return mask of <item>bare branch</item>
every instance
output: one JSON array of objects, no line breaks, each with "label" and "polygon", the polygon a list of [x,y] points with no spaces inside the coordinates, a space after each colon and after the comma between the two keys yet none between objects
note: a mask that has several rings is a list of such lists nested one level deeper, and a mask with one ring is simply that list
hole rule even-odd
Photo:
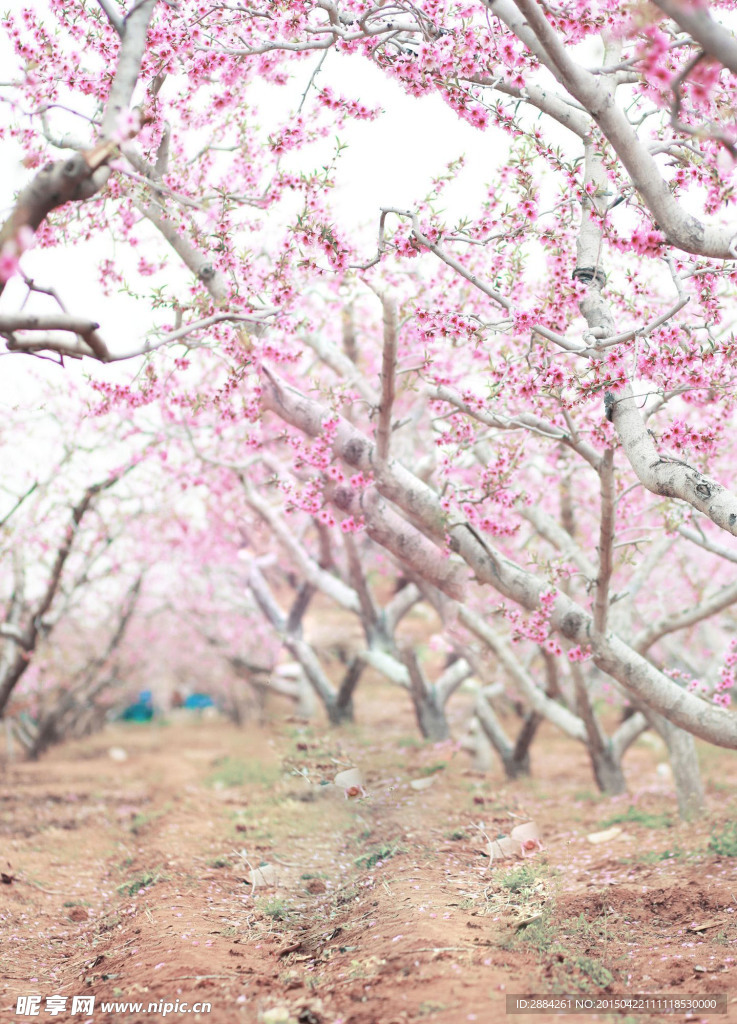
[{"label": "bare branch", "polygon": [[594,628],[597,633],[603,634],[607,627],[607,619],[609,603],[609,586],[613,569],[613,550],[615,519],[614,490],[614,451],[610,448],[604,452],[601,463],[600,478],[601,501],[599,547],[599,563],[594,604]]},{"label": "bare branch", "polygon": [[493,413],[462,397],[458,392],[446,385],[439,385],[428,390],[432,399],[448,402],[472,418],[490,427],[503,430],[528,430],[543,437],[563,444],[575,451],[598,471],[601,456],[595,448],[572,433],[550,423],[534,414],[524,412],[517,415],[507,416]]},{"label": "bare branch", "polygon": [[685,525],[681,525],[678,529],[680,535],[707,551],[733,563],[737,563],[737,551],[728,548],[712,541],[702,533]]},{"label": "bare branch", "polygon": [[366,664],[384,676],[391,682],[406,689],[410,688],[410,679],[407,667],[387,652],[377,649],[370,649],[361,654]]},{"label": "bare branch", "polygon": [[49,213],[67,202],[92,197],[106,182],[110,172],[106,162],[118,151],[118,143],[110,141],[117,129],[121,113],[128,109],[137,81],[145,48],[149,24],[157,0],[140,0],[132,8],[124,23],[117,64],[101,125],[101,141],[94,149],[77,153],[62,161],[46,165],[20,195],[10,217],[0,230],[0,246],[17,236],[22,227],[29,227],[35,232]]},{"label": "bare branch", "polygon": [[124,19],[120,17],[111,0],[97,0],[98,4],[107,18],[110,24],[119,36],[122,37],[124,30]]},{"label": "bare branch", "polygon": [[586,682],[580,663],[572,662],[570,668],[573,680],[576,699],[576,710],[585,727],[587,738],[587,748],[592,752],[592,761],[595,766],[600,762],[602,756],[606,756],[606,739],[592,706]]},{"label": "bare branch", "polygon": [[664,616],[649,625],[635,636],[633,643],[634,648],[641,653],[645,653],[649,648],[663,636],[691,626],[712,616],[737,602],[737,583],[732,583],[723,587],[697,604],[688,607],[680,612]]},{"label": "bare branch", "polygon": [[674,305],[669,308],[666,312],[638,327],[631,327],[614,336],[601,339],[597,344],[597,349],[606,349],[631,340],[637,337],[642,338],[646,337],[673,317],[690,301],[690,296],[684,294],[680,296]]},{"label": "bare branch", "polygon": [[379,408],[379,420],[376,431],[377,470],[381,473],[381,468],[389,458],[392,428],[392,412],[395,396],[395,378],[397,359],[397,338],[398,330],[396,301],[388,295],[381,295],[383,314],[383,345],[381,379],[381,400]]},{"label": "bare branch", "polygon": [[488,619],[471,610],[468,606],[463,605],[458,608],[459,619],[472,632],[492,651],[505,671],[533,710],[537,711],[572,738],[586,743],[586,731],[583,721],[556,701],[548,697],[521,665],[507,642],[490,625]]},{"label": "bare branch", "polygon": [[319,357],[341,380],[347,387],[354,388],[368,404],[372,406],[378,404],[378,399],[376,393],[349,355],[342,352],[334,345],[321,336],[311,334],[304,337],[304,341]]},{"label": "bare branch", "polygon": [[485,693],[481,691],[477,694],[474,712],[484,733],[502,761],[505,766],[512,761],[514,750],[513,744],[503,727],[493,708],[489,702]]},{"label": "bare branch", "polygon": [[15,513],[22,505],[34,492],[39,487],[39,481],[35,481],[16,501],[10,510],[0,521],[0,528],[4,527]]},{"label": "bare branch", "polygon": [[[262,315],[222,312],[192,322],[159,337],[148,338],[134,348],[122,353],[112,353],[99,333],[97,323],[78,317],[65,314],[38,314],[21,313],[0,315],[0,335],[7,337],[6,346],[9,352],[28,353],[48,351],[72,358],[90,357],[104,363],[109,363],[133,359],[184,340],[221,322],[241,323],[260,326],[273,312],[266,310]],[[77,334],[77,342],[42,334],[26,336],[14,333],[18,331],[41,331],[53,328]]]},{"label": "bare branch", "polygon": [[115,73],[107,101],[101,125],[101,136],[106,139],[115,134],[121,114],[128,110],[140,73],[150,23],[153,15],[157,0],[135,0],[122,25],[121,44]]},{"label": "bare branch", "polygon": [[135,207],[157,228],[185,265],[204,285],[216,303],[223,304],[227,301],[230,291],[226,278],[212,263],[208,256],[199,252],[178,230],[173,220],[167,217],[165,209],[159,204],[134,202]]},{"label": "bare branch", "polygon": [[161,140],[157,152],[154,170],[156,178],[161,179],[168,169],[169,154],[171,135],[171,127],[167,122],[163,128]]},{"label": "bare branch", "polygon": [[0,637],[13,640],[14,642],[22,647],[26,648],[27,640],[24,630],[16,624],[8,622],[0,623]]},{"label": "bare branch", "polygon": [[662,496],[683,500],[706,516],[719,527],[737,537],[737,497],[720,484],[701,473],[687,463],[659,454],[652,435],[647,429],[630,385],[626,384],[617,396],[611,395],[611,417],[628,460],[639,480],[649,491]]},{"label": "bare branch", "polygon": [[395,511],[383,500],[375,486],[358,491],[345,486],[333,488],[328,494],[332,503],[340,512],[358,519],[363,517],[369,537],[393,554],[402,565],[408,566],[419,573],[430,583],[454,597],[459,598],[464,591],[465,569],[454,560],[438,558],[438,547],[419,530]]},{"label": "bare branch", "polygon": [[335,576],[324,570],[312,559],[279,513],[268,504],[256,491],[244,473],[238,473],[239,477],[243,485],[246,499],[248,503],[266,524],[298,568],[304,580],[319,589],[342,607],[360,615],[361,607],[357,593]]},{"label": "bare branch", "polygon": [[393,636],[400,621],[423,597],[415,584],[410,583],[399,590],[384,608],[385,625],[389,636]]},{"label": "bare branch", "polygon": [[416,214],[410,211],[387,207],[382,209],[382,214],[393,213],[398,216],[410,218],[412,226],[412,233],[419,243],[433,253],[462,277],[506,311],[512,310],[512,302],[495,289],[484,283],[477,275],[470,271],[457,260],[425,235],[420,226],[419,219]]},{"label": "bare branch", "polygon": [[353,304],[350,303],[343,307],[341,318],[341,336],[343,352],[351,363],[357,366],[359,354],[356,335],[356,331]]},{"label": "bare branch", "polygon": [[520,99],[543,112],[582,139],[590,135],[592,128],[592,122],[586,112],[560,95],[530,82],[521,87],[501,79],[482,75],[475,75],[465,80],[470,82],[490,87],[506,95]]},{"label": "bare branch", "polygon": [[287,617],[279,607],[262,573],[254,561],[249,569],[248,585],[259,607],[267,619],[278,632],[283,643],[302,667],[310,683],[328,710],[334,706],[336,701],[336,692],[327,678],[311,646],[301,638],[286,632]]},{"label": "bare branch", "polygon": [[364,573],[354,537],[350,534],[345,534],[343,538],[348,561],[349,575],[351,583],[360,602],[361,618],[367,638],[376,627],[379,620],[379,615]]},{"label": "bare branch", "polygon": [[539,505],[528,505],[520,504],[519,511],[522,517],[532,524],[537,532],[560,552],[563,557],[575,563],[588,580],[594,580],[597,575],[597,569],[594,564],[566,530],[551,516],[547,515]]},{"label": "bare branch", "polygon": [[432,688],[420,666],[415,651],[411,648],[407,648],[402,653],[402,661],[407,670],[409,681],[409,689],[416,704],[421,704],[425,702],[431,692]]},{"label": "bare branch", "polygon": [[455,691],[468,679],[474,674],[473,667],[463,658],[459,658],[440,674],[435,683],[435,689],[439,705],[444,706]]},{"label": "bare branch", "polygon": [[[84,150],[56,163],[47,164],[21,192],[10,216],[0,228],[0,250],[7,243],[17,244],[22,228],[30,228],[34,233],[51,211],[71,201],[80,201],[91,197],[105,185],[110,173],[108,162],[118,151],[118,141],[113,141],[121,113],[128,109],[139,75],[149,26],[157,0],[137,0],[122,24],[121,41],[116,68],[102,120],[100,142],[92,150]],[[0,281],[0,295],[6,282]]]},{"label": "bare branch", "polygon": [[[19,194],[12,212],[0,229],[0,249],[9,243],[16,244],[23,228],[27,228],[35,232],[51,211],[71,201],[78,201],[91,197],[106,182],[108,172],[105,164],[117,150],[117,144],[104,142],[95,149],[74,154],[64,160],[47,164]],[[0,281],[0,295],[6,282]]]},{"label": "bare branch", "polygon": [[0,334],[12,333],[21,330],[60,330],[67,331],[85,336],[100,327],[99,323],[65,313],[37,314],[25,312],[0,314]]},{"label": "bare branch", "polygon": [[637,712],[628,718],[615,730],[610,739],[610,743],[613,756],[617,762],[620,762],[626,751],[637,738],[649,729],[649,724],[642,712]]},{"label": "bare branch", "polygon": [[315,587],[308,583],[303,583],[298,589],[293,603],[290,609],[286,625],[286,632],[296,634],[301,628],[301,624],[310,602],[316,591]]},{"label": "bare branch", "polygon": [[366,667],[366,662],[362,653],[351,660],[338,688],[335,705],[338,717],[349,717],[354,692]]}]

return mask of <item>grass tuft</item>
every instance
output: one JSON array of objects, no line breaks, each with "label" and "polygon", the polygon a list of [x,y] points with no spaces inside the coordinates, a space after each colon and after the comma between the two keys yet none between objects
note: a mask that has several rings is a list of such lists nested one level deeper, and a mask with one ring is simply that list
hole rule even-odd
[{"label": "grass tuft", "polygon": [[355,859],[354,863],[359,867],[369,870],[374,867],[380,862],[385,861],[399,853],[405,852],[397,845],[381,844],[377,844]]},{"label": "grass tuft", "polygon": [[708,844],[709,851],[721,857],[737,857],[737,821],[732,820],[726,823],[722,829],[712,828],[711,837]]},{"label": "grass tuft", "polygon": [[144,871],[140,875],[125,882],[116,887],[116,891],[122,895],[133,897],[141,890],[149,887],[166,878],[159,871]]},{"label": "grass tuft", "polygon": [[640,824],[649,828],[671,828],[673,823],[671,816],[666,813],[653,813],[631,806],[627,810],[614,815],[604,820],[600,824],[602,829],[618,824],[628,823],[633,824]]}]

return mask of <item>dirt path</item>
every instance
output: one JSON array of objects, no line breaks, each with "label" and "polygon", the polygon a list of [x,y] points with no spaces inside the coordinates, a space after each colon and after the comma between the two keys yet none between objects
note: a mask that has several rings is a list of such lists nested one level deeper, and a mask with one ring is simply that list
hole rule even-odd
[{"label": "dirt path", "polygon": [[[164,726],[117,727],[90,740],[55,750],[40,764],[11,766],[2,775],[0,921],[3,1019],[134,1022],[162,1018],[147,1007],[153,1002],[211,1002],[211,1012],[166,1015],[176,1019],[302,1024],[374,1024],[506,1020],[506,995],[576,993],[586,998],[640,993],[702,996],[729,991],[737,959],[735,856],[724,856],[733,840],[735,758],[707,753],[715,773],[710,820],[689,827],[675,822],[667,781],[657,771],[658,752],[638,745],[627,767],[639,786],[632,800],[596,796],[583,754],[552,735],[539,745],[535,779],[512,784],[469,772],[467,757],[451,745],[418,745],[408,710],[387,690],[366,726],[339,733],[289,723],[240,731],[218,724],[180,722]],[[532,817],[542,826],[546,851],[532,859],[489,866],[487,840]],[[518,1021],[686,1020],[686,1015],[521,1015]],[[327,781],[349,764],[361,767],[368,796],[351,801]],[[621,833],[597,846],[586,837],[617,816]],[[42,996],[39,1016],[15,1016],[18,996]],[[93,1015],[69,1013],[73,995],[97,998]],[[66,1010],[52,1017],[45,1008],[46,996],[66,996]],[[101,1010],[107,1001],[143,1003],[144,1011]],[[737,1020],[736,1002],[729,1002],[729,1016],[700,1013],[691,1020]],[[126,751],[126,761],[111,759],[115,746]],[[723,846],[709,849],[711,828]]]}]

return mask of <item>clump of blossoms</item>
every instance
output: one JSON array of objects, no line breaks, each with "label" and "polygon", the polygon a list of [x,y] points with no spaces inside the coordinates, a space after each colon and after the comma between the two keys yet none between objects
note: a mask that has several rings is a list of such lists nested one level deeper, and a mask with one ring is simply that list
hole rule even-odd
[{"label": "clump of blossoms", "polygon": [[507,618],[513,626],[512,643],[517,644],[526,639],[543,646],[551,653],[558,655],[562,654],[562,649],[557,639],[550,635],[550,620],[557,596],[554,588],[540,594],[540,606],[529,617],[525,617],[515,608],[506,609],[505,613]]},{"label": "clump of blossoms", "polygon": [[30,227],[23,225],[16,233],[14,237],[5,242],[0,251],[0,282],[5,283],[13,276],[19,272],[20,266],[19,262],[22,254],[29,248],[33,241],[34,234]]}]

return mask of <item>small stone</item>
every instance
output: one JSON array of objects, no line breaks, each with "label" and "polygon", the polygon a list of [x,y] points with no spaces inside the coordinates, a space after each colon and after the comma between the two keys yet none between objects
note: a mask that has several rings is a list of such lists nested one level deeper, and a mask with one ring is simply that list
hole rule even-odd
[{"label": "small stone", "polygon": [[294,1018],[291,1017],[288,1007],[284,1006],[279,1006],[263,1012],[261,1019],[263,1024],[292,1024]]}]

